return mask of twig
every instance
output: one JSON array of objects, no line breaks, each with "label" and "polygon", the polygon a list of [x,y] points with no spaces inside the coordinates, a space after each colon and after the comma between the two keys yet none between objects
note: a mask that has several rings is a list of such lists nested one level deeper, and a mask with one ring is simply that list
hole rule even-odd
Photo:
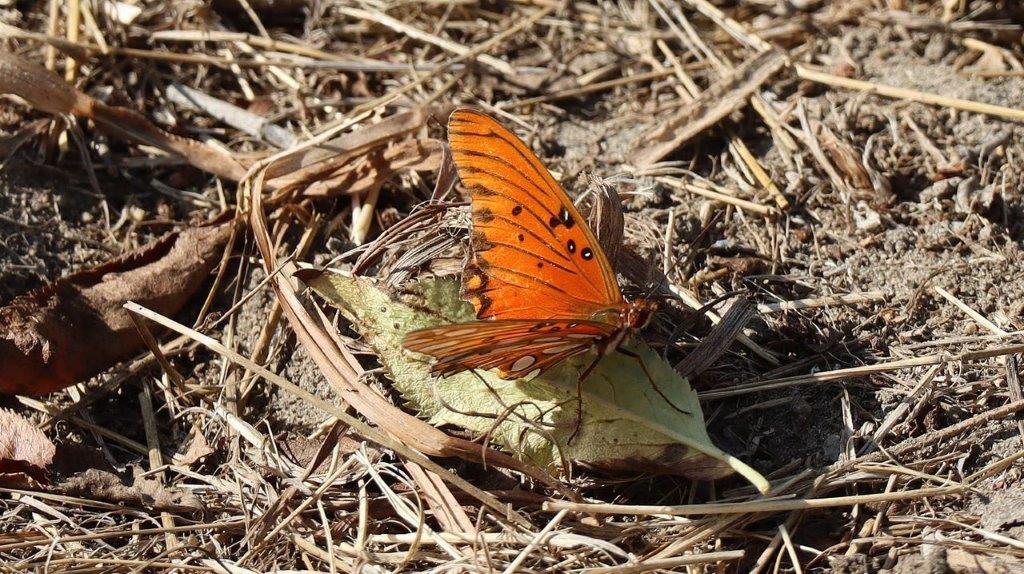
[{"label": "twig", "polygon": [[887,298],[883,291],[872,291],[870,292],[846,294],[796,300],[765,304],[758,304],[757,308],[758,312],[765,314],[842,305],[853,305],[881,301]]},{"label": "twig", "polygon": [[740,550],[697,554],[661,559],[649,559],[636,564],[592,568],[584,570],[584,574],[637,574],[654,570],[673,570],[677,568],[703,564],[738,560],[744,557],[746,551]]},{"label": "twig", "polygon": [[660,177],[656,180],[674,188],[728,204],[763,216],[770,217],[779,214],[778,210],[770,206],[763,205],[691,184],[685,183],[677,179],[665,177]]},{"label": "twig", "polygon": [[728,514],[768,513],[797,510],[806,510],[850,506],[860,504],[868,504],[962,494],[966,490],[966,486],[939,487],[896,492],[823,498],[770,500],[733,503],[718,503],[675,505],[629,505],[590,503],[580,503],[565,501],[545,501],[542,509],[549,512],[570,510],[574,512],[583,513],[651,516],[659,514],[677,516]]},{"label": "twig", "polygon": [[470,49],[462,45],[429,33],[391,17],[381,12],[341,6],[336,9],[341,13],[363,21],[373,21],[413,38],[436,46],[456,55],[475,59],[507,77],[514,77],[517,72],[515,68],[506,62],[495,57],[483,53],[472,55]]},{"label": "twig", "polygon": [[804,65],[796,64],[797,77],[827,85],[875,94],[887,97],[952,108],[972,112],[990,115],[1016,121],[1024,121],[1024,110],[963,99],[944,96],[932,93],[886,85],[873,82],[848,78],[812,69]]},{"label": "twig", "polygon": [[[144,380],[139,397],[144,427],[148,448],[149,466],[151,470],[161,467],[163,463],[159,440],[159,434],[154,412],[151,387],[148,380]],[[162,523],[165,529],[165,537],[168,553],[179,547],[177,539],[173,532],[169,530],[175,528],[174,517],[166,511],[161,511],[160,515]],[[163,484],[163,478],[162,474],[156,478]]]},{"label": "twig", "polygon": [[543,529],[539,531],[536,535],[530,542],[506,568],[502,574],[513,574],[535,548],[544,543],[545,540],[553,529],[557,527],[568,513],[570,509],[562,509],[553,517]]},{"label": "twig", "polygon": [[674,117],[661,122],[638,141],[630,160],[636,166],[648,166],[657,162],[695,136],[746,104],[751,95],[786,64],[786,59],[781,51],[770,51],[759,55],[734,71],[732,75],[721,80],[704,91],[693,103]]},{"label": "twig", "polygon": [[658,79],[673,75],[674,71],[667,69],[635,74],[584,86],[512,102],[505,105],[498,104],[497,109],[510,110],[535,104],[566,99],[633,83],[640,83]]}]

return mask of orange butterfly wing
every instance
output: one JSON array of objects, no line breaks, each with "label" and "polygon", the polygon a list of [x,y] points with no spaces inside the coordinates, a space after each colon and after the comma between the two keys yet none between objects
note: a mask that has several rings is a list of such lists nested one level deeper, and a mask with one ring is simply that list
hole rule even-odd
[{"label": "orange butterfly wing", "polygon": [[412,331],[406,335],[403,344],[408,349],[433,356],[438,359],[431,367],[432,372],[441,376],[472,369],[498,369],[502,378],[521,378],[534,371],[543,372],[564,359],[587,352],[596,341],[606,338],[616,330],[614,326],[604,322],[559,320],[545,321],[517,320],[497,320],[462,323]]},{"label": "orange butterfly wing", "polygon": [[457,109],[449,119],[449,140],[453,158],[463,184],[472,192],[473,258],[463,274],[463,297],[474,304],[479,319],[565,319],[588,320],[601,311],[624,305],[615,274],[594,235],[569,198],[539,160],[519,138],[486,114],[468,109]]}]

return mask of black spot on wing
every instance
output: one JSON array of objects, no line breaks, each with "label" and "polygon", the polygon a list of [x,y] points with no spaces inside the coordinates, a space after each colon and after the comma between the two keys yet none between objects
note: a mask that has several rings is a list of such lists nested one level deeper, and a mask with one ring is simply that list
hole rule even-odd
[{"label": "black spot on wing", "polygon": [[568,209],[564,206],[562,206],[559,215],[560,222],[568,229],[573,227],[575,223]]}]

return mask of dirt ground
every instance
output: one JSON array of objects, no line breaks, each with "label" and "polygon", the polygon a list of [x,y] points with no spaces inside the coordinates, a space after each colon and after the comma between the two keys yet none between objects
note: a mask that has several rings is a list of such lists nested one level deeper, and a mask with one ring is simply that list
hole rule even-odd
[{"label": "dirt ground", "polygon": [[[851,294],[874,294],[861,303],[757,314],[743,333],[774,357],[774,364],[735,341],[711,367],[691,378],[698,392],[722,391],[747,383],[944,354],[946,361],[709,400],[702,404],[714,442],[778,483],[793,479],[792,496],[808,496],[814,478],[829,477],[819,497],[906,491],[957,482],[1009,459],[958,496],[850,505],[804,513],[749,514],[700,538],[696,523],[651,516],[615,519],[602,527],[581,514],[559,528],[615,543],[633,555],[630,560],[529,558],[528,571],[562,571],[652,558],[676,541],[695,536],[689,552],[746,549],[745,558],[700,571],[750,572],[764,551],[782,572],[1024,572],[1024,466],[1013,458],[1024,450],[1024,427],[1011,416],[978,424],[912,452],[897,449],[1015,400],[1013,355],[960,361],[963,353],[1019,343],[1024,317],[1024,124],[1004,117],[852,90],[799,78],[789,66],[756,92],[785,124],[774,131],[749,105],[729,115],[648,169],[630,160],[650,130],[686,105],[674,75],[507,110],[504,116],[575,197],[587,190],[586,173],[611,179],[624,202],[627,247],[659,270],[669,254],[668,283],[690,289],[704,302],[735,291],[760,304]],[[143,162],[153,151],[117,141],[78,119],[100,187],[94,191],[74,140],[58,142],[50,130],[7,153],[0,174],[0,304],[221,212],[219,197],[234,203],[234,186],[192,168]],[[840,77],[1024,111],[1021,8],[1010,2],[714,2],[754,33],[788,51],[789,57]],[[497,106],[574,87],[590,72],[601,81],[673,64],[654,44],[665,42],[704,88],[718,80],[705,58],[688,49],[648,2],[565,5],[492,52],[541,78],[514,82],[480,64],[445,72],[383,108],[379,117],[421,105]],[[402,86],[406,72],[289,71],[299,85],[280,93],[281,77],[229,68],[119,57],[88,60],[75,84],[87,94],[134,109],[179,136],[212,137],[242,155],[270,151],[265,144],[165,99],[166,86],[174,79],[254,111],[299,134],[315,131],[354,106]],[[195,521],[242,515],[246,503],[277,520],[297,507],[282,491],[318,488],[272,473],[221,418],[185,409],[162,390],[155,396],[161,450],[181,454],[201,436],[217,451],[192,470],[240,486],[241,502],[208,483],[177,475],[172,486],[216,499],[216,511]],[[253,2],[270,35],[337,53],[397,62],[437,63],[445,52],[353,14],[356,4],[317,1],[304,9]],[[244,237],[213,300],[214,319],[254,290],[229,321],[203,331],[247,356],[256,348],[275,306],[251,238]],[[309,402],[257,381],[237,414],[300,466],[312,461],[332,418]],[[583,471],[570,487],[587,499],[618,504],[681,504],[748,497],[753,493],[739,477],[708,484],[667,476],[609,476]],[[370,5],[410,25],[474,46],[522,17],[528,3],[439,3],[422,6]],[[102,387],[119,369],[42,400],[59,408],[92,396],[79,418],[146,445],[138,398],[141,386],[167,376],[153,363],[111,390]],[[146,46],[140,38],[155,30],[205,29],[259,32],[243,9],[212,5],[145,10],[131,26],[111,28],[108,39],[117,46]],[[68,419],[47,430],[60,449],[79,448],[127,484],[148,462],[144,455]],[[324,223],[303,261],[351,269],[351,199],[341,196],[302,205]],[[266,367],[335,405],[346,405],[284,321],[267,347]],[[668,185],[663,179],[709,182],[743,199],[775,209],[772,198],[729,145],[740,139],[791,205],[770,217]],[[712,330],[712,323],[673,304],[644,336],[675,362]],[[382,190],[370,240],[427,201],[436,174],[394,177]],[[213,352],[192,347],[172,360],[190,382],[216,396],[227,378],[250,379]],[[369,478],[360,474],[324,512],[336,542],[361,538],[357,508]],[[452,458],[442,465],[473,482],[540,496],[553,492],[510,472],[504,475]],[[332,566],[292,540],[246,564],[249,568],[325,570]],[[687,1],[681,8],[711,51],[738,64],[748,52]],[[31,552],[6,548],[28,526],[15,496],[0,505],[0,556],[38,565]],[[194,534],[193,544],[235,560],[255,546],[244,533]],[[48,117],[12,97],[0,99],[0,133],[10,139],[30,121]],[[348,567],[387,568],[409,547],[377,541],[371,553],[346,557]],[[46,31],[45,5],[5,7],[0,20],[29,31]],[[71,534],[128,522],[128,516],[100,520],[100,510],[75,508]],[[855,459],[876,450],[871,438],[893,412],[899,414],[878,446],[890,457],[866,466]],[[409,531],[392,510],[370,516],[372,534]],[[288,533],[323,543],[315,507]],[[375,369],[374,355],[342,325],[339,331],[366,369]],[[444,553],[433,547],[405,566],[416,572],[442,566]],[[6,39],[7,48],[41,63],[39,43]],[[397,473],[402,459],[370,445],[367,457]],[[157,525],[163,508],[127,502],[121,505]],[[46,416],[6,395],[0,403],[42,424]],[[210,283],[175,316],[191,325]],[[167,44],[163,48],[214,54],[219,43]],[[552,517],[520,498],[537,530]],[[360,438],[351,433],[338,457],[355,457]],[[91,465],[85,462],[54,474],[55,485]],[[159,537],[135,559],[159,560]],[[300,223],[281,240],[290,250],[299,243]],[[371,370],[372,385],[387,394],[387,378]],[[786,523],[793,542],[770,544]],[[675,324],[692,326],[681,339],[672,339]],[[943,3],[955,7],[956,18],[942,21]],[[495,560],[503,569],[523,545]],[[838,176],[814,154],[813,139]],[[444,137],[435,121],[426,127],[432,138]],[[243,96],[242,83],[258,92],[253,100]],[[923,394],[907,399],[927,376]]]}]

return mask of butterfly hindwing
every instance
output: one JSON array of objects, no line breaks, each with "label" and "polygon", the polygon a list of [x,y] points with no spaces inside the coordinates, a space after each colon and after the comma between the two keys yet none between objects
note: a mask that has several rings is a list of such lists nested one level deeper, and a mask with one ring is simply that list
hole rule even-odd
[{"label": "butterfly hindwing", "polygon": [[487,370],[496,369],[503,378],[520,378],[536,371],[543,372],[564,359],[587,352],[599,341],[611,335],[616,328],[610,324],[594,321],[550,320],[546,321],[514,320],[496,320],[453,324],[413,331],[404,336],[403,345],[407,349],[437,357],[431,369],[435,374],[446,375],[462,371],[477,369]]},{"label": "butterfly hindwing", "polygon": [[622,305],[623,301],[614,272],[592,232],[569,198],[539,160],[517,136],[486,114],[468,109],[454,111],[449,121],[449,141],[460,178],[472,194],[473,258],[463,275],[463,296],[474,304],[479,319],[588,319],[601,310]]}]

